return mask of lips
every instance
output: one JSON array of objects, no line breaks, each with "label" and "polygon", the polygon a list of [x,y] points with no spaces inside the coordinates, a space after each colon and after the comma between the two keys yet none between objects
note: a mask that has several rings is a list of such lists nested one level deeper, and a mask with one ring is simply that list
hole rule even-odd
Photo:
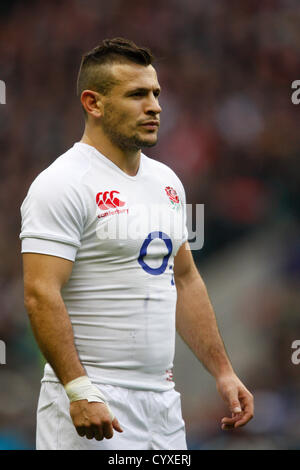
[{"label": "lips", "polygon": [[148,121],[140,124],[143,125],[141,126],[151,129],[155,129],[159,127],[159,121],[151,120],[153,121]]}]

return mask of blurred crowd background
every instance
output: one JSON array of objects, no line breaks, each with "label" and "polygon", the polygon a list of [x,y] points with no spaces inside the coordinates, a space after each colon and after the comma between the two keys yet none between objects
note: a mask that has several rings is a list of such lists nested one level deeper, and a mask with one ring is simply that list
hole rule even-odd
[{"label": "blurred crowd background", "polygon": [[25,1],[0,1],[0,77],[6,84],[6,105],[0,105],[0,205],[0,338],[6,343],[7,365],[0,365],[0,449],[34,449],[35,415],[43,362],[31,332],[23,304],[22,266],[20,252],[20,206],[33,179],[55,159],[80,139],[83,131],[83,116],[76,92],[76,78],[81,56],[105,38],[123,36],[152,49],[157,59],[156,66],[162,88],[162,123],[158,145],[145,153],[171,166],[184,182],[188,203],[205,203],[205,241],[202,249],[193,253],[208,288],[226,346],[236,370],[256,398],[256,416],[249,425],[237,432],[223,433],[219,422],[227,411],[216,391],[214,381],[178,338],[174,373],[177,386],[182,395],[189,449],[300,449],[300,366],[292,363],[292,342],[300,337],[299,279],[300,269],[299,219],[300,145],[299,119],[300,107],[291,103],[292,82],[300,78],[300,3],[296,0],[251,0],[218,2],[209,0],[109,0]]}]

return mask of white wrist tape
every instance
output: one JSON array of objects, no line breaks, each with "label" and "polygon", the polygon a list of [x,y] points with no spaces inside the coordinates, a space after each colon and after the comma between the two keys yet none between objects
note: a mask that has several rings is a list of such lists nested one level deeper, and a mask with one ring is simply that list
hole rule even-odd
[{"label": "white wrist tape", "polygon": [[71,403],[75,401],[84,400],[85,398],[89,402],[97,402],[104,403],[107,407],[112,420],[114,419],[113,413],[112,413],[105,397],[101,391],[100,391],[96,385],[92,384],[91,380],[86,376],[81,376],[67,383],[64,387],[65,390]]}]

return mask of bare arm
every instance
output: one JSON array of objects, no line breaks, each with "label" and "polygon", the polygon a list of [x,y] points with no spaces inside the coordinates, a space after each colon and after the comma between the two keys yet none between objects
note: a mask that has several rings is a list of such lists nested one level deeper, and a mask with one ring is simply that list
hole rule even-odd
[{"label": "bare arm", "polygon": [[39,346],[45,357],[54,370],[63,385],[80,376],[87,375],[79,359],[74,343],[73,331],[67,310],[61,296],[61,289],[68,280],[72,271],[73,263],[65,259],[53,256],[43,255],[32,253],[24,253],[23,258],[24,280],[24,302],[28,313],[32,328]]},{"label": "bare arm", "polygon": [[181,247],[180,251],[175,259],[174,268],[175,281],[178,295],[176,314],[176,326],[179,334],[206,368],[216,379],[223,373],[232,373],[233,371],[217,326],[215,315],[204,283],[194,263],[192,256],[191,251]]},{"label": "bare arm", "polygon": [[[61,295],[61,289],[68,280],[72,271],[73,263],[63,258],[33,253],[23,253],[24,284],[24,303],[27,310],[35,337],[42,352],[63,385],[81,376],[86,376],[86,372],[80,361],[74,342],[73,330],[69,316]],[[79,435],[101,440],[105,437],[110,439],[113,435],[113,427],[120,432],[122,431],[116,417],[112,422],[107,408],[103,403],[89,402],[85,399],[70,403],[70,412],[74,425]]]},{"label": "bare arm", "polygon": [[174,264],[174,274],[177,293],[176,326],[179,334],[210,373],[215,377],[218,391],[229,407],[232,412],[232,418],[222,418],[222,429],[230,429],[247,423],[253,417],[253,397],[235,374],[224,347],[218,328],[214,312],[204,283],[194,263],[191,252],[184,244],[178,252]]}]

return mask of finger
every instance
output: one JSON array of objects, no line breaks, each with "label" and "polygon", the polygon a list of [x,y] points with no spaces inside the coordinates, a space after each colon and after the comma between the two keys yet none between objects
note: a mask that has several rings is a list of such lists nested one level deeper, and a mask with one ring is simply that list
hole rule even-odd
[{"label": "finger", "polygon": [[107,423],[103,426],[103,434],[104,438],[109,439],[111,439],[113,436],[113,427],[111,422]]},{"label": "finger", "polygon": [[243,404],[243,413],[237,417],[239,418],[234,426],[237,427],[243,426],[254,417],[254,401],[252,395],[248,395],[250,396],[244,397],[240,400]]},{"label": "finger", "polygon": [[120,425],[117,419],[118,418],[114,418],[112,422],[112,425],[115,430],[119,432],[123,432],[123,430]]},{"label": "finger", "polygon": [[242,397],[240,401],[241,401],[242,405],[244,411],[251,414],[253,417],[254,413],[254,403],[253,396],[251,395],[247,395],[249,396]]},{"label": "finger", "polygon": [[243,426],[249,422],[253,417],[253,416],[254,415],[249,412],[247,412],[239,419],[235,422],[234,426],[235,428]]},{"label": "finger", "polygon": [[235,400],[231,403],[230,408],[234,414],[238,414],[242,412],[242,409],[239,401],[237,400],[236,402]]},{"label": "finger", "polygon": [[236,389],[229,391],[227,398],[227,401],[230,409],[232,413],[240,413],[242,410],[240,402],[238,398],[238,390]]},{"label": "finger", "polygon": [[243,412],[239,412],[241,413],[231,413],[231,417],[226,416],[221,419],[228,420],[235,420],[242,416]]},{"label": "finger", "polygon": [[229,421],[224,420],[224,421],[222,420],[221,424],[221,428],[224,430],[233,429],[235,428],[235,425],[236,421],[234,420],[227,420]]},{"label": "finger", "polygon": [[77,428],[76,429],[76,430],[79,435],[79,436],[84,437],[85,435],[85,428],[83,427],[79,427]]},{"label": "finger", "polygon": [[230,418],[223,418],[221,421],[221,426],[224,426],[226,428],[233,428],[235,427],[235,423],[241,418],[237,416],[234,417]]},{"label": "finger", "polygon": [[240,416],[236,416],[231,418],[226,417],[222,418],[221,423],[224,424],[233,424],[239,420],[240,418]]},{"label": "finger", "polygon": [[230,429],[237,428],[243,426],[253,418],[253,413],[249,412],[246,412],[231,418],[223,418],[221,422],[222,426],[222,429]]},{"label": "finger", "polygon": [[94,438],[94,430],[89,428],[89,429],[86,430],[86,438],[90,440]]},{"label": "finger", "polygon": [[235,429],[233,425],[229,424],[222,424],[221,429],[225,431],[231,430]]},{"label": "finger", "polygon": [[101,428],[99,427],[95,427],[94,432],[94,436],[97,441],[99,441],[103,440],[103,433]]}]

